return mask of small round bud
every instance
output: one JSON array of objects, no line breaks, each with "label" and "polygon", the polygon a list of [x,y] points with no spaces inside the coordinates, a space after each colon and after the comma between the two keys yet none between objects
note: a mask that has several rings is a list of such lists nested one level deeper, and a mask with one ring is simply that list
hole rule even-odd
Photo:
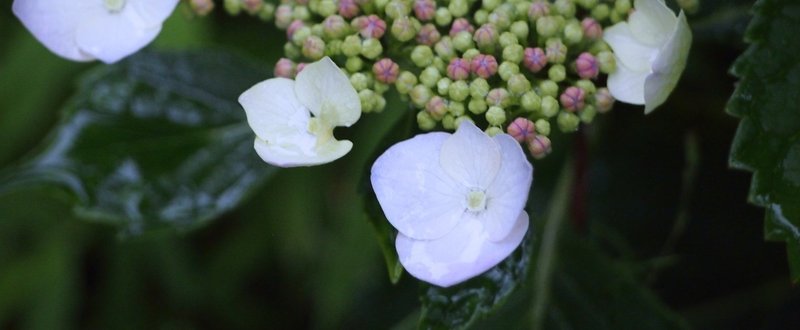
[{"label": "small round bud", "polygon": [[510,32],[517,36],[518,40],[526,40],[528,36],[529,32],[529,27],[527,22],[523,21],[517,21],[513,23],[512,23],[510,28]]},{"label": "small round bud", "polygon": [[594,96],[594,104],[597,109],[600,113],[605,113],[612,109],[613,105],[615,101],[613,97],[607,88],[599,88]]},{"label": "small round bud", "polygon": [[605,51],[597,53],[596,60],[599,66],[599,69],[602,73],[607,74],[613,73],[616,69],[616,60],[612,52]]},{"label": "small round bud", "polygon": [[535,1],[531,3],[528,11],[528,16],[531,22],[537,21],[539,19],[546,16],[550,13],[549,3],[542,1]]},{"label": "small round bud", "polygon": [[470,117],[466,116],[460,116],[454,119],[454,128],[457,129],[462,123],[467,121],[474,124],[474,122]]},{"label": "small round bud", "polygon": [[555,63],[562,63],[566,60],[567,48],[560,40],[556,39],[552,39],[547,41],[546,46],[545,53],[548,59],[548,62]]},{"label": "small round bud", "polygon": [[490,90],[490,86],[487,80],[483,78],[475,78],[469,85],[470,92],[470,96],[474,99],[479,99],[483,100],[488,94]]},{"label": "small round bud", "polygon": [[557,100],[551,96],[543,96],[541,104],[541,112],[544,117],[550,118],[558,114],[559,109],[559,105]]},{"label": "small round bud", "polygon": [[438,42],[442,38],[438,30],[434,25],[429,23],[422,26],[418,32],[416,38],[417,42],[422,45],[432,46]]},{"label": "small round bud", "polygon": [[382,46],[379,40],[374,38],[370,38],[362,41],[361,46],[361,55],[369,59],[374,59],[378,57],[382,54],[383,50]]},{"label": "small round bud", "polygon": [[323,17],[329,17],[334,15],[338,13],[338,7],[335,1],[331,0],[320,0],[316,8],[316,13]]},{"label": "small round bud", "polygon": [[570,112],[560,111],[557,117],[557,123],[561,131],[566,133],[575,131],[578,129],[580,122],[580,118],[575,114]]},{"label": "small round bud", "polygon": [[[239,0],[224,0],[223,4],[225,9],[229,14],[234,16],[239,14],[241,12],[242,6],[241,1]],[[288,26],[288,21],[287,24]]]},{"label": "small round bud", "polygon": [[436,122],[432,117],[427,111],[421,111],[419,112],[418,112],[416,117],[419,128],[424,131],[429,131],[435,128],[436,126]]},{"label": "small round bud", "polygon": [[360,11],[358,6],[354,0],[339,0],[338,7],[338,13],[343,17],[349,19],[356,17]]},{"label": "small round bud", "polygon": [[544,80],[539,83],[539,87],[538,91],[540,95],[545,96],[550,96],[555,97],[559,94],[558,93],[559,88],[557,83],[551,80]]},{"label": "small round bud", "polygon": [[519,63],[523,60],[524,54],[524,50],[522,46],[518,44],[510,45],[504,48],[502,54],[503,60],[515,63]]},{"label": "small round bud", "polygon": [[265,3],[262,7],[261,11],[258,14],[259,19],[263,21],[272,21],[274,18],[276,9],[275,4],[269,3]]},{"label": "small round bud", "polygon": [[566,110],[571,112],[575,112],[580,110],[584,108],[585,104],[585,91],[576,87],[573,86],[569,87],[561,94],[560,99],[562,107]]},{"label": "small round bud", "polygon": [[399,18],[395,19],[392,24],[391,31],[392,35],[399,41],[404,42],[411,40],[415,38],[417,34],[417,28],[415,22],[413,22],[411,18],[406,16]]},{"label": "small round bud", "polygon": [[631,4],[630,0],[616,0],[614,4],[614,10],[619,14],[627,14],[631,9]]},{"label": "small round bud", "polygon": [[558,33],[559,27],[558,21],[554,17],[550,16],[545,16],[536,20],[536,30],[538,34],[541,38],[548,38],[554,36]]},{"label": "small round bud", "polygon": [[473,38],[478,48],[485,52],[490,53],[494,52],[495,44],[497,41],[499,36],[497,28],[491,24],[485,24],[478,28],[475,32]]},{"label": "small round bud", "polygon": [[474,49],[474,45],[471,33],[466,31],[462,31],[457,34],[452,39],[453,47],[457,50],[463,52],[470,49]]},{"label": "small round bud", "polygon": [[376,99],[377,94],[373,91],[369,89],[364,89],[360,91],[359,90],[358,95],[360,100],[362,111],[365,113],[376,111],[377,104]]},{"label": "small round bud", "polygon": [[458,33],[466,31],[471,34],[474,32],[474,28],[468,20],[464,18],[459,18],[454,20],[450,29],[449,34],[450,38],[455,37]]},{"label": "small round bud", "polygon": [[468,84],[464,80],[459,80],[451,83],[448,89],[448,95],[451,100],[459,102],[465,101],[469,96],[470,92]]},{"label": "small round bud", "polygon": [[505,110],[503,108],[496,106],[491,106],[488,110],[485,115],[487,122],[491,125],[497,126],[501,126],[505,122],[506,118]]},{"label": "small round bud", "polygon": [[570,0],[557,0],[552,4],[555,11],[565,17],[571,17],[575,16],[576,8],[574,3]]},{"label": "small round bud", "polygon": [[434,56],[432,65],[438,70],[441,72],[446,72],[447,68],[447,63],[445,63],[443,59],[439,57],[435,57]]},{"label": "small round bud", "polygon": [[299,20],[293,20],[289,25],[286,30],[287,39],[292,40],[297,44],[302,44],[302,40],[303,42],[305,38],[312,34],[311,33],[310,29],[306,28],[306,32],[301,36],[299,42],[294,40],[294,36],[299,29],[305,27],[304,21]]},{"label": "small round bud", "polygon": [[603,32],[602,26],[594,19],[589,17],[585,17],[581,22],[582,27],[584,36],[591,40],[598,40],[602,38]]},{"label": "small round bud", "polygon": [[559,82],[563,81],[566,77],[566,69],[563,65],[559,64],[554,64],[548,71],[548,78],[553,81],[555,82]]},{"label": "small round bud", "polygon": [[510,26],[512,17],[508,11],[502,10],[494,10],[489,14],[488,19],[488,23],[495,25],[498,29],[503,30],[507,30]]},{"label": "small round bud", "polygon": [[493,10],[502,4],[502,0],[481,0],[482,8],[489,11]]},{"label": "small round bud", "polygon": [[277,62],[274,69],[274,74],[276,77],[291,78],[295,76],[296,72],[296,68],[295,63],[287,58],[280,58]]},{"label": "small round bud", "polygon": [[420,108],[424,107],[426,103],[431,99],[432,93],[430,89],[423,85],[419,84],[415,85],[409,93],[409,97],[414,105]]},{"label": "small round bud", "polygon": [[519,73],[519,66],[515,63],[507,61],[503,61],[505,62],[501,63],[498,69],[498,72],[501,78],[505,81],[506,81],[513,75]]},{"label": "small round bud", "polygon": [[486,97],[486,101],[487,105],[492,106],[504,107],[509,105],[510,101],[510,97],[509,93],[506,89],[502,88],[497,88],[490,90]]},{"label": "small round bud", "polygon": [[448,112],[454,116],[458,117],[464,115],[466,109],[464,103],[460,102],[452,101],[448,104]]},{"label": "small round bud", "polygon": [[597,4],[599,0],[577,0],[577,4],[583,8],[586,9],[590,9],[594,8]]},{"label": "small round bud", "polygon": [[352,74],[349,78],[351,84],[356,91],[364,90],[370,87],[370,79],[365,73],[357,72]]},{"label": "small round bud", "polygon": [[446,130],[454,130],[456,129],[455,124],[455,119],[452,115],[448,114],[443,117],[442,119],[442,127]]},{"label": "small round bud", "polygon": [[488,106],[484,100],[482,99],[478,99],[474,98],[469,101],[468,106],[468,110],[472,113],[476,114],[476,115],[484,113],[488,108]]},{"label": "small round bud", "polygon": [[417,77],[412,73],[408,71],[402,71],[395,82],[395,86],[399,94],[408,94],[413,88],[417,83]]},{"label": "small round bud", "polygon": [[305,6],[297,6],[293,8],[292,15],[293,19],[299,19],[305,21],[309,21],[311,16],[309,9]]},{"label": "small round bud", "polygon": [[580,23],[576,20],[570,20],[564,28],[563,34],[565,43],[570,45],[574,45],[582,41],[583,37],[583,29]]},{"label": "small round bud", "polygon": [[325,42],[320,38],[316,36],[308,36],[303,43],[302,54],[307,58],[315,61],[321,59],[324,55],[325,46]]},{"label": "small round bud", "polygon": [[345,68],[350,72],[357,72],[362,70],[364,63],[360,56],[351,56],[353,57],[348,57],[345,63]]},{"label": "small round bud", "polygon": [[578,57],[575,62],[577,72],[579,76],[583,79],[591,79],[596,77],[599,73],[599,67],[598,62],[593,55],[587,52],[582,52]]},{"label": "small round bud", "polygon": [[526,48],[524,51],[523,65],[530,71],[535,73],[538,72],[547,65],[547,58],[544,51],[540,48]]},{"label": "small round bud", "polygon": [[541,135],[548,136],[549,136],[551,129],[550,122],[545,119],[540,119],[535,122],[535,128],[537,133]]},{"label": "small round bud", "polygon": [[452,38],[445,36],[440,41],[435,44],[434,49],[439,57],[443,59],[448,61],[456,57],[456,53],[452,44]]},{"label": "small round bud", "polygon": [[493,137],[504,132],[503,131],[500,127],[494,126],[489,126],[485,131],[485,132],[488,136]]},{"label": "small round bud", "polygon": [[551,143],[550,139],[546,136],[542,135],[535,135],[528,143],[528,150],[532,157],[536,159],[542,159],[551,152]]},{"label": "small round bud", "polygon": [[532,88],[530,83],[524,74],[518,73],[511,76],[508,80],[507,85],[509,92],[515,95],[520,95],[528,91]]},{"label": "small round bud", "polygon": [[419,77],[420,82],[427,87],[431,88],[435,87],[438,81],[441,77],[440,72],[435,68],[431,66],[427,66],[421,73]]},{"label": "small round bud", "polygon": [[[287,29],[293,20],[292,13],[292,6],[287,4],[282,4],[277,7],[275,15],[275,25],[280,29]],[[228,3],[226,0],[226,4]]]},{"label": "small round bud", "polygon": [[582,122],[586,124],[590,124],[593,120],[597,113],[597,109],[592,105],[586,105],[584,109],[580,111],[579,115],[581,122]]},{"label": "small round bud", "polygon": [[467,50],[463,52],[462,57],[463,58],[470,61],[471,62],[476,56],[481,55],[480,51],[474,48],[470,48],[472,49],[467,49]]},{"label": "small round bud", "polygon": [[447,74],[450,79],[455,80],[464,80],[469,78],[470,68],[470,64],[468,60],[458,58],[451,59],[447,68]]},{"label": "small round bud", "polygon": [[449,93],[449,88],[453,81],[446,77],[443,77],[436,82],[436,91],[441,95],[448,95]]},{"label": "small round bud", "polygon": [[374,64],[372,70],[376,80],[382,83],[390,84],[395,82],[399,74],[399,68],[398,64],[387,58],[385,58],[380,60]]},{"label": "small round bud", "polygon": [[205,16],[209,14],[214,8],[214,4],[212,0],[190,0],[189,2],[191,10],[198,16]]},{"label": "small round bud", "polygon": [[300,48],[291,42],[286,42],[288,43],[285,43],[283,48],[284,54],[287,58],[294,59],[299,59],[302,54]]},{"label": "small round bud", "polygon": [[470,63],[470,69],[473,73],[482,78],[487,79],[496,73],[498,69],[498,64],[495,58],[491,55],[486,55],[480,54],[473,57]]},{"label": "small round bud", "polygon": [[373,89],[376,93],[381,94],[382,94],[386,93],[389,89],[390,88],[389,85],[381,82],[376,81],[376,82],[373,83]]},{"label": "small round bud", "polygon": [[355,26],[356,26],[359,31],[360,35],[364,38],[374,38],[378,39],[382,37],[386,30],[386,23],[377,16],[375,15],[371,15],[365,16],[358,17],[352,21]]},{"label": "small round bud", "polygon": [[436,9],[436,5],[435,1],[431,0],[415,0],[413,5],[413,9],[416,17],[421,21],[429,21],[434,18]]},{"label": "small round bud", "polygon": [[323,35],[331,39],[339,39],[345,36],[349,31],[349,27],[344,18],[338,15],[327,16],[323,23]]},{"label": "small round bud", "polygon": [[520,100],[520,105],[523,110],[530,112],[539,111],[541,108],[542,98],[534,91],[527,91],[521,95]]},{"label": "small round bud", "polygon": [[450,25],[452,21],[452,16],[450,12],[447,8],[441,7],[436,10],[434,20],[436,24],[437,25],[443,27]]},{"label": "small round bud", "polygon": [[356,35],[352,35],[345,38],[342,44],[341,49],[343,55],[350,57],[358,56],[362,50],[362,42],[360,37]]},{"label": "small round bud", "polygon": [[585,91],[588,97],[592,95],[596,92],[596,88],[594,84],[591,80],[581,79],[583,80],[576,81],[575,86]]},{"label": "small round bud", "polygon": [[526,141],[532,138],[536,132],[535,126],[533,122],[525,117],[519,117],[515,119],[507,126],[506,131],[509,135],[517,141],[521,143]]},{"label": "small round bud", "polygon": [[476,24],[480,25],[488,23],[488,18],[489,12],[483,9],[478,9],[473,16],[473,19]]},{"label": "small round bud", "polygon": [[517,36],[514,34],[510,32],[504,32],[500,34],[498,41],[498,42],[501,48],[504,48],[513,45],[519,45],[519,41]]},{"label": "small round bud", "polygon": [[414,48],[411,53],[410,57],[413,63],[418,67],[423,68],[427,67],[431,65],[433,61],[433,52],[429,46],[419,45]]},{"label": "small round bud", "polygon": [[408,16],[411,12],[410,3],[404,1],[396,0],[392,0],[385,6],[384,10],[387,16],[393,20],[399,19],[399,18]]},{"label": "small round bud", "polygon": [[441,119],[447,112],[447,105],[442,97],[438,96],[432,96],[425,106],[425,110],[430,114],[432,118],[437,119]]},{"label": "small round bud", "polygon": [[257,14],[261,9],[264,4],[263,0],[243,0],[241,1],[243,9],[250,14],[253,15]]},{"label": "small round bud", "polygon": [[470,4],[466,0],[450,0],[447,8],[453,17],[464,17],[469,11]]}]

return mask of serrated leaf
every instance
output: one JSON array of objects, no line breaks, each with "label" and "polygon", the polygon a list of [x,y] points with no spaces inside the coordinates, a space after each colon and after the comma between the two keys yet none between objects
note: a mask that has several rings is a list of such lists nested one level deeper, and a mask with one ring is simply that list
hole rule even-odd
[{"label": "serrated leaf", "polygon": [[[727,111],[732,115],[743,118],[733,140],[730,156],[730,166],[754,172],[749,195],[750,202],[766,208],[765,237],[770,240],[783,240],[788,243],[790,262],[792,266],[800,264],[798,251],[791,251],[800,245],[800,112],[797,107],[800,102],[800,63],[797,56],[800,52],[800,39],[795,34],[800,28],[800,4],[792,0],[760,0],[754,6],[754,15],[746,34],[746,39],[750,44],[749,49],[734,64],[732,72],[742,79],[728,104]],[[800,269],[792,267],[793,281],[800,281]]]},{"label": "serrated leaf", "polygon": [[185,229],[199,225],[238,205],[249,192],[263,183],[276,170],[262,162],[252,149],[253,134],[247,125],[244,114],[237,102],[238,95],[253,84],[266,78],[268,73],[261,66],[228,53],[203,51],[184,53],[141,53],[115,65],[98,67],[82,78],[77,96],[66,106],[63,119],[42,150],[7,179],[6,188],[16,183],[39,182],[55,183],[65,187],[75,194],[79,201],[76,211],[84,217],[117,224],[125,233],[134,234],[160,227]]}]

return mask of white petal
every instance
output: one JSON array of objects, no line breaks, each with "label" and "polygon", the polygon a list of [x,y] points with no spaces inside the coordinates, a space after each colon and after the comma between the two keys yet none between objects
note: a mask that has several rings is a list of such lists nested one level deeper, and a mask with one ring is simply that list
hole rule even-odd
[{"label": "white petal", "polygon": [[438,132],[418,135],[412,138],[393,145],[376,160],[371,169],[371,182],[381,207],[389,222],[404,235],[416,239],[432,239],[439,238],[450,232],[466,212],[463,206],[466,196],[466,188],[457,184],[450,176],[445,173],[439,164],[439,157],[443,143],[451,134]]},{"label": "white petal", "polygon": [[76,41],[81,50],[97,58],[106,63],[113,63],[139,50],[151,42],[160,32],[160,25],[150,28],[142,29],[124,16],[119,14],[103,14],[90,18],[80,24],[76,33]]},{"label": "white petal", "polygon": [[396,246],[401,263],[410,274],[419,279],[439,286],[446,287],[459,283],[485,272],[496,265],[511,254],[521,242],[529,226],[528,214],[523,211],[518,216],[510,235],[501,241],[493,242],[488,239],[488,234],[484,231],[480,221],[473,218],[461,223],[447,235],[438,240],[414,240],[400,233],[396,239]]},{"label": "white petal", "polygon": [[319,61],[309,64],[297,75],[295,91],[298,98],[313,114],[332,126],[350,126],[360,118],[361,112],[361,103],[357,93],[350,83],[347,77],[330,58],[326,57]]},{"label": "white petal", "polygon": [[259,138],[275,143],[287,136],[295,135],[299,132],[307,132],[310,116],[308,109],[303,106],[294,94],[295,81],[284,78],[273,78],[258,83],[240,95],[239,102],[243,107],[246,113],[248,124]]},{"label": "white petal", "polygon": [[665,4],[663,0],[636,0],[634,6],[636,10],[630,15],[628,21],[632,32],[637,39],[649,45],[659,48],[669,39],[673,32],[677,23],[675,14]]},{"label": "white petal", "polygon": [[692,40],[691,31],[682,10],[679,15],[679,21],[674,32],[654,62],[652,67],[653,73],[647,77],[644,85],[645,91],[645,113],[649,113],[664,102],[677,84],[685,67]]},{"label": "white petal", "polygon": [[488,199],[485,211],[478,216],[484,221],[484,225],[491,241],[500,241],[507,237],[513,228],[519,214],[523,209],[527,201],[533,177],[533,169],[519,143],[507,134],[498,134],[493,139],[501,146],[502,154],[502,165],[495,179],[489,187],[486,194]]},{"label": "white petal", "polygon": [[161,25],[172,13],[180,0],[128,0],[125,9],[126,12],[131,11],[135,13],[138,18],[137,24],[141,24],[142,27],[152,27]]},{"label": "white petal", "polygon": [[[352,148],[352,142],[347,140],[330,140],[321,146],[316,146],[311,149],[300,146],[304,143],[299,143],[284,145],[269,143],[256,137],[254,147],[259,156],[266,162],[273,165],[281,167],[287,167],[310,166],[324,164],[340,158],[349,152]],[[315,137],[311,136],[312,140]]]},{"label": "white petal", "polygon": [[458,182],[468,188],[486,189],[494,179],[501,166],[502,158],[499,145],[491,138],[469,121],[464,121],[459,127],[456,132],[443,143],[440,159],[440,163],[445,172],[451,176]]},{"label": "white petal", "polygon": [[655,46],[646,44],[636,38],[633,33],[629,24],[625,22],[620,22],[602,32],[604,40],[611,47],[617,59],[618,68],[622,64],[635,71],[650,70],[652,59],[656,56],[661,45]]},{"label": "white petal", "polygon": [[76,43],[76,32],[80,24],[89,18],[103,15],[107,12],[101,1],[88,0],[72,1],[30,0],[15,0],[12,6],[13,11],[27,29],[47,48],[54,53],[64,58],[76,61],[87,61],[94,60],[93,56],[82,52]]},{"label": "white petal", "polygon": [[608,76],[607,86],[612,96],[616,99],[625,103],[641,105],[645,103],[644,94],[644,90],[645,80],[649,74],[649,70],[645,71],[634,71],[625,66],[624,64],[618,63],[615,71]]}]

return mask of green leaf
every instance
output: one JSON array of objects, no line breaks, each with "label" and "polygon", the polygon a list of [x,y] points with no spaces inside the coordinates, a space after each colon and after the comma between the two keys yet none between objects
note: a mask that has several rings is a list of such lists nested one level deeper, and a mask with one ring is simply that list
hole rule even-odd
[{"label": "green leaf", "polygon": [[796,59],[800,51],[800,39],[795,35],[800,28],[800,6],[793,0],[761,0],[754,5],[754,16],[745,36],[750,45],[747,51],[737,60],[732,69],[733,74],[742,78],[728,104],[727,112],[742,119],[732,145],[729,164],[733,167],[754,172],[748,201],[766,208],[765,237],[769,240],[782,240],[788,243],[792,277],[795,282],[800,281],[799,252],[791,250],[800,246],[800,168],[800,112],[796,109],[800,101],[800,62]]},{"label": "green leaf", "polygon": [[201,224],[235,207],[254,189],[261,185],[276,170],[261,161],[252,148],[253,135],[237,102],[238,95],[253,84],[266,78],[268,73],[259,65],[226,53],[205,51],[189,53],[141,53],[113,66],[102,66],[88,73],[81,81],[78,95],[66,106],[64,118],[40,152],[5,179],[5,188],[32,182],[54,183],[69,189],[79,200],[76,210],[82,217],[115,223],[126,233],[133,234],[160,227],[187,229]]}]

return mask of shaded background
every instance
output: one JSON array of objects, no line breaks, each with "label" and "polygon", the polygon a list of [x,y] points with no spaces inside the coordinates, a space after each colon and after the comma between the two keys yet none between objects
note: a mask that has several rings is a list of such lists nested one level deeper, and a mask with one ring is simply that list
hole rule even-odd
[{"label": "shaded background", "polygon": [[[99,328],[149,328],[172,329],[199,328],[406,328],[415,324],[419,311],[418,282],[405,274],[398,285],[390,285],[379,248],[365,217],[358,182],[378,135],[373,128],[385,114],[368,115],[347,134],[360,141],[345,159],[323,166],[281,171],[243,205],[202,228],[184,233],[164,230],[137,237],[120,237],[116,228],[72,217],[73,198],[64,191],[32,186],[0,194],[0,328],[21,329]],[[592,237],[605,252],[634,270],[638,277],[695,328],[790,328],[798,322],[800,295],[789,281],[784,245],[762,241],[763,210],[745,203],[751,174],[727,169],[727,157],[737,121],[723,112],[736,81],[726,72],[745,45],[739,41],[747,20],[747,0],[716,6],[719,1],[705,1],[703,11],[690,18],[696,36],[689,63],[679,87],[665,106],[645,118],[640,108],[620,105],[584,130],[589,141],[588,186],[588,221],[577,234]],[[11,168],[36,147],[59,120],[61,106],[75,92],[77,75],[97,64],[76,64],[53,56],[27,32],[10,12],[10,2],[4,2],[0,20],[0,167]],[[251,17],[230,18],[220,10],[206,19],[192,18],[181,6],[167,22],[152,49],[226,48],[252,56],[269,68],[281,54],[283,33]],[[554,156],[534,164],[537,168],[534,184],[551,182],[562,158]],[[571,153],[574,135],[554,147]]]}]

